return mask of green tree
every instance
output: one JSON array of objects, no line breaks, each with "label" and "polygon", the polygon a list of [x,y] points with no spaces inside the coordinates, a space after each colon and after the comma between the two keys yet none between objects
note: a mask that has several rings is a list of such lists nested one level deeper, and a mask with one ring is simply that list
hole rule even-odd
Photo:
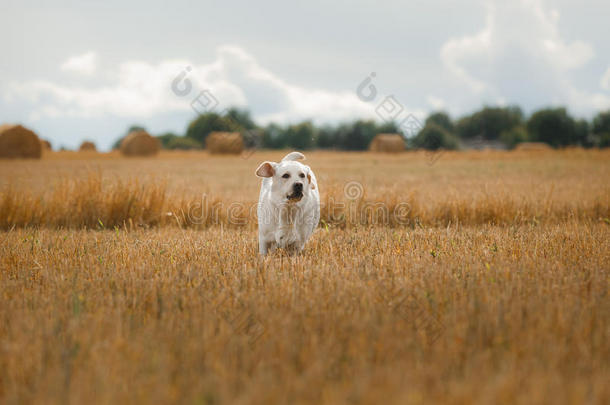
[{"label": "green tree", "polygon": [[158,136],[157,137],[161,143],[162,148],[163,148],[167,149],[168,143],[179,136],[172,132],[167,132],[163,134]]},{"label": "green tree", "polygon": [[176,150],[186,150],[201,149],[202,145],[197,141],[191,138],[184,136],[177,136],[168,141],[166,147],[167,149]]},{"label": "green tree", "polygon": [[594,117],[592,124],[592,143],[600,147],[610,147],[610,110],[606,111],[600,112]]},{"label": "green tree", "polygon": [[235,124],[235,127],[239,130],[243,129],[247,130],[251,130],[257,128],[257,126],[251,117],[249,111],[239,109],[234,107],[229,109],[225,115],[225,117]]},{"label": "green tree", "polygon": [[359,120],[350,124],[343,124],[338,127],[337,132],[337,139],[341,149],[350,150],[366,150],[374,137],[378,132],[378,127],[374,121],[367,121]]},{"label": "green tree", "polygon": [[200,115],[189,123],[186,133],[187,137],[195,140],[204,146],[206,137],[213,131],[232,132],[239,131],[243,129],[233,121],[213,112],[209,112]]},{"label": "green tree", "polygon": [[286,145],[292,148],[303,150],[312,148],[316,142],[316,129],[310,121],[305,121],[298,124],[290,125],[284,129],[284,134]]},{"label": "green tree", "polygon": [[610,110],[604,112],[600,112],[594,117],[592,125],[592,133],[595,134],[610,133]]},{"label": "green tree", "polygon": [[585,119],[580,119],[575,121],[576,137],[576,142],[584,147],[592,147],[594,144],[593,139],[591,136],[589,123]]},{"label": "green tree", "polygon": [[326,149],[337,148],[338,146],[337,133],[336,128],[329,125],[327,125],[318,129],[317,144],[318,148]]},{"label": "green tree", "polygon": [[454,133],[455,130],[454,125],[449,115],[445,112],[439,111],[429,115],[425,122],[425,126],[426,125],[433,123],[443,128],[450,133]]},{"label": "green tree", "polygon": [[610,133],[604,133],[600,134],[597,140],[597,146],[601,148],[605,148],[610,147]]},{"label": "green tree", "polygon": [[501,134],[500,139],[509,149],[513,149],[517,144],[528,141],[528,135],[526,129],[522,126],[518,126],[506,131]]},{"label": "green tree", "polygon": [[459,142],[457,138],[443,127],[433,122],[426,125],[412,140],[412,145],[416,148],[420,148],[429,150],[448,149],[458,149],[459,145]]},{"label": "green tree", "polygon": [[391,121],[392,122],[385,122],[376,126],[375,133],[375,135],[381,133],[397,133],[401,132],[399,127],[395,122]]},{"label": "green tree", "polygon": [[281,126],[274,123],[269,123],[262,131],[262,147],[272,149],[280,149],[288,147],[286,140],[284,136],[284,132]]},{"label": "green tree", "polygon": [[468,116],[461,118],[456,125],[456,133],[463,139],[473,138],[479,136],[487,140],[495,140],[499,138],[502,133],[522,124],[523,116],[521,109],[515,106],[509,107],[485,107],[480,111]]},{"label": "green tree", "polygon": [[575,120],[568,114],[565,108],[551,108],[540,110],[534,113],[527,122],[527,128],[531,141],[543,142],[555,147],[571,145],[579,143],[577,128]]}]

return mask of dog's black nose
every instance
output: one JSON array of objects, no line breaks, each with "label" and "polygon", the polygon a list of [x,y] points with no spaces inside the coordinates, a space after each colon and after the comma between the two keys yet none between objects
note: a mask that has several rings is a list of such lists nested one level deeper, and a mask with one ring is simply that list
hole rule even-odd
[{"label": "dog's black nose", "polygon": [[294,192],[295,192],[299,193],[303,191],[303,184],[299,182],[293,184],[293,188]]}]

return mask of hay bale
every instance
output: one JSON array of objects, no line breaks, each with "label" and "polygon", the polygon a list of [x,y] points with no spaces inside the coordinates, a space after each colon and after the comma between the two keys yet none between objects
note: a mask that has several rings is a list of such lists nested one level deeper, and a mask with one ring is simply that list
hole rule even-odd
[{"label": "hay bale", "polygon": [[85,141],[80,145],[79,150],[80,151],[97,151],[96,147],[94,143],[90,141]]},{"label": "hay bale", "polygon": [[379,134],[374,137],[369,146],[369,150],[373,152],[398,153],[405,150],[405,143],[403,137],[399,134]]},{"label": "hay bale", "polygon": [[52,146],[50,142],[47,140],[42,139],[41,141],[42,147],[43,150],[50,151],[52,150]]},{"label": "hay bale", "polygon": [[0,158],[32,158],[39,159],[42,155],[42,144],[38,136],[32,131],[20,125],[3,124],[5,125],[0,125]]},{"label": "hay bale", "polygon": [[524,151],[547,151],[552,149],[548,144],[541,142],[525,142],[517,144],[515,150]]},{"label": "hay bale", "polygon": [[120,149],[122,154],[126,156],[151,156],[157,154],[160,149],[160,143],[158,139],[152,136],[143,130],[137,130],[128,134],[121,142]]},{"label": "hay bale", "polygon": [[212,154],[240,154],[244,148],[243,138],[239,132],[211,132],[206,138],[206,149]]}]

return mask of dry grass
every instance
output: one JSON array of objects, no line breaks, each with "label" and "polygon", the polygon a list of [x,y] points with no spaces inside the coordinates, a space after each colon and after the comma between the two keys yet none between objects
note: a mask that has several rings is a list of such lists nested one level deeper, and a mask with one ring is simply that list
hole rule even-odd
[{"label": "dry grass", "polygon": [[[345,228],[363,225],[402,226],[444,226],[457,223],[467,225],[485,224],[508,225],[535,223],[557,223],[570,220],[601,221],[610,219],[610,186],[606,180],[610,175],[609,153],[592,151],[550,152],[546,161],[537,153],[526,154],[482,152],[467,154],[441,152],[440,158],[432,163],[429,156],[419,153],[405,153],[399,157],[371,154],[312,153],[308,162],[316,169],[321,189],[323,224]],[[169,154],[150,160],[131,160],[107,158],[85,162],[71,159],[41,161],[39,169],[22,163],[0,166],[11,181],[0,186],[0,228],[34,226],[79,228],[166,225],[198,228],[219,225],[255,228],[256,224],[255,210],[260,182],[252,173],[258,162],[266,159],[279,160],[283,152],[255,154],[248,159],[216,157],[200,153]],[[27,179],[27,170],[36,170],[50,175]],[[23,171],[15,170],[21,164]]]},{"label": "dry grass", "polygon": [[6,403],[177,403],[472,403],[606,403],[610,400],[608,282],[608,226],[572,223],[556,226],[492,227],[488,226],[440,229],[318,230],[303,257],[256,258],[255,231],[210,229],[202,232],[174,229],[133,231],[15,231],[5,234],[0,248],[0,319],[2,342],[0,357],[0,394]]},{"label": "dry grass", "polygon": [[[418,214],[405,226],[379,224],[372,226],[337,220],[317,230],[302,256],[290,257],[279,254],[263,259],[257,257],[256,226],[250,222],[228,226],[228,218],[220,217],[220,226],[180,224],[180,217],[158,216],[167,210],[180,211],[203,193],[219,203],[256,201],[258,183],[252,172],[260,160],[279,160],[283,152],[258,153],[248,159],[215,157],[200,153],[164,153],[151,159],[121,159],[114,153],[83,161],[82,155],[50,152],[42,161],[0,163],[2,227],[10,230],[0,233],[0,403],[176,403],[199,404],[240,403],[392,404],[545,403],[602,404],[610,402],[610,316],[608,296],[610,262],[608,210],[609,152],[562,151],[527,153],[446,153],[437,160],[418,152],[392,156],[365,154],[310,153],[307,158],[317,174],[325,202],[334,195],[346,202],[345,217],[349,219],[351,203],[361,213],[363,201],[412,201],[411,211]],[[351,180],[362,184],[363,198],[347,199],[343,190]]]}]

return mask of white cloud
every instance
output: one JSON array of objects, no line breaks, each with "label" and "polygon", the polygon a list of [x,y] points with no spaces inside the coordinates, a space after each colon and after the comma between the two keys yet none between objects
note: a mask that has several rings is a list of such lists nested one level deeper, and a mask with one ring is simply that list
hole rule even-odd
[{"label": "white cloud", "polygon": [[426,97],[426,99],[427,103],[435,110],[442,110],[446,108],[446,104],[444,100],[442,98],[431,95],[430,95]]},{"label": "white cloud", "polygon": [[600,81],[600,85],[602,89],[610,91],[610,66],[603,75]]},{"label": "white cloud", "polygon": [[95,73],[97,66],[97,55],[94,51],[90,51],[81,55],[73,56],[66,60],[60,67],[61,70],[66,72],[80,74],[80,75],[89,76]]},{"label": "white cloud", "polygon": [[486,84],[469,73],[464,61],[473,61],[473,59],[479,59],[479,63],[484,61],[486,54],[488,54],[491,48],[491,38],[493,27],[493,16],[490,12],[487,17],[487,23],[483,30],[475,35],[449,39],[442,47],[440,53],[441,59],[446,68],[456,76],[467,84],[474,92],[479,93],[486,89]]},{"label": "white cloud", "polygon": [[544,105],[550,103],[568,104],[579,111],[585,111],[610,105],[610,99],[601,94],[591,94],[578,90],[573,83],[570,76],[571,72],[586,65],[595,56],[592,45],[582,41],[568,41],[559,33],[558,22],[560,16],[558,10],[546,10],[541,0],[518,0],[511,2],[494,0],[485,2],[486,18],[483,28],[474,34],[449,39],[441,48],[440,57],[446,69],[465,85],[467,94],[484,102],[502,100],[512,103],[524,103],[530,105]]},{"label": "white cloud", "polygon": [[[193,99],[204,89],[210,89],[220,104],[219,109],[235,106],[248,107],[262,123],[272,120],[282,122],[310,119],[325,121],[347,119],[357,117],[373,117],[374,106],[361,101],[353,91],[331,91],[320,89],[313,89],[286,82],[267,69],[259,65],[255,58],[238,46],[222,46],[217,49],[216,59],[210,63],[197,65],[185,60],[173,60],[152,64],[141,61],[130,61],[119,64],[117,71],[109,72],[113,80],[111,84],[98,87],[66,86],[47,80],[36,80],[23,83],[13,83],[8,87],[10,95],[28,100],[34,104],[32,118],[50,116],[97,117],[107,115],[147,118],[160,113],[190,110]],[[172,81],[188,66],[192,70],[184,77],[192,83],[192,89],[186,96],[172,93]],[[70,64],[70,69],[87,65],[74,62]],[[184,81],[180,81],[179,88],[184,87]]]}]

